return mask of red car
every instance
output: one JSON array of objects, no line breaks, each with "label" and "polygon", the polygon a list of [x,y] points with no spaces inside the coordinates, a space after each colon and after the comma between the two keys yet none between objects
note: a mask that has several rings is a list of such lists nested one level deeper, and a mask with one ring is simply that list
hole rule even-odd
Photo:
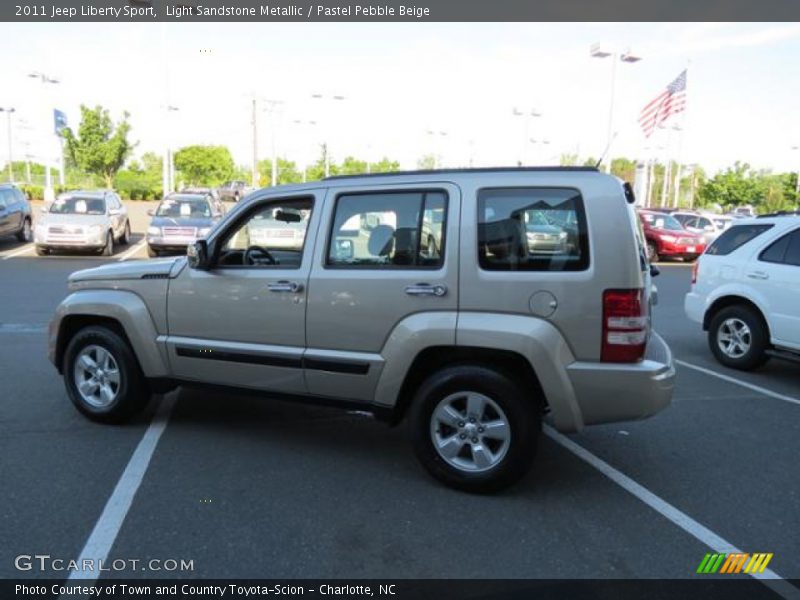
[{"label": "red car", "polygon": [[639,210],[639,216],[642,223],[646,240],[648,259],[652,262],[656,262],[661,258],[679,258],[690,261],[694,260],[705,250],[705,242],[703,237],[690,232],[683,228],[679,221],[668,214],[655,211]]}]

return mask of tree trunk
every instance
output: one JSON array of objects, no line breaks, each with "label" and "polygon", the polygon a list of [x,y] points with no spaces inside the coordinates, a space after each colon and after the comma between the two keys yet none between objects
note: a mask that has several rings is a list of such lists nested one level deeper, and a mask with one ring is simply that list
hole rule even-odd
[{"label": "tree trunk", "polygon": [[105,173],[104,176],[106,183],[106,188],[109,189],[113,189],[113,174]]}]

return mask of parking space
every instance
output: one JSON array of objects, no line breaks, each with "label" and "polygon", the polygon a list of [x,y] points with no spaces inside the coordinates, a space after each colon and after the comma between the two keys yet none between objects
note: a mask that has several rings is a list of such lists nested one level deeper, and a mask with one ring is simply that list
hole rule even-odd
[{"label": "parking space", "polygon": [[[522,484],[498,496],[469,496],[439,486],[415,462],[404,427],[391,428],[361,415],[242,396],[180,390],[169,396],[176,404],[138,489],[119,529],[107,532],[111,558],[166,558],[194,560],[194,577],[419,577],[566,578],[691,577],[709,547],[700,539],[546,434],[541,439],[536,466]],[[798,487],[793,480],[800,430],[799,405],[735,383],[748,383],[789,398],[800,399],[795,366],[773,361],[759,372],[746,374],[724,369],[710,357],[703,332],[683,316],[682,298],[689,285],[690,267],[677,263],[662,268],[655,322],[679,360],[679,380],[671,408],[649,420],[593,428],[567,438],[741,551],[775,553],[770,568],[785,578],[800,578]],[[23,552],[78,557],[150,423],[155,406],[134,424],[116,427],[91,424],[71,408],[60,379],[46,358],[46,323],[65,292],[68,273],[109,261],[145,259],[146,203],[135,205],[134,241],[113,256],[39,256],[13,241],[0,243],[0,423],[2,538],[17,541],[0,549],[0,577],[14,577],[13,556]],[[139,576],[125,570],[118,576]]]}]

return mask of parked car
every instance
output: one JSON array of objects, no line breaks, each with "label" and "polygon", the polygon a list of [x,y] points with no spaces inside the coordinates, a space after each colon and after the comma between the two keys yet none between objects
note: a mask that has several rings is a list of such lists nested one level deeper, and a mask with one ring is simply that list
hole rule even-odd
[{"label": "parked car", "polygon": [[639,210],[639,217],[643,226],[646,240],[647,255],[649,262],[656,262],[663,258],[679,258],[691,261],[696,259],[705,249],[705,242],[702,237],[683,228],[679,221],[671,215],[647,210]]},{"label": "parked car", "polygon": [[679,221],[684,228],[689,231],[702,237],[706,245],[710,243],[732,224],[734,218],[724,215],[718,215],[706,213],[688,212],[676,212],[671,215]]},{"label": "parked car", "polygon": [[186,194],[198,194],[209,195],[212,203],[213,203],[215,210],[223,215],[226,213],[226,208],[217,189],[205,187],[189,187],[184,189],[179,193]]},{"label": "parked car", "polygon": [[157,208],[148,212],[153,217],[147,231],[146,239],[148,254],[151,258],[167,253],[185,254],[188,245],[207,235],[211,229],[221,218],[222,214],[210,195],[205,193],[178,193],[169,195],[160,202]]},{"label": "parked car", "polygon": [[732,214],[734,217],[741,218],[756,217],[754,209],[751,205],[743,205],[733,209]]},{"label": "parked car", "polygon": [[41,256],[49,253],[53,250],[89,250],[98,251],[107,256],[113,255],[115,242],[126,245],[130,242],[131,229],[127,210],[120,198],[115,192],[108,190],[78,191],[60,194],[50,206],[44,208],[34,227],[34,239],[37,254]]},{"label": "parked car", "polygon": [[238,202],[240,200],[247,194],[247,185],[245,181],[237,180],[227,182],[218,188],[220,198],[224,201]]},{"label": "parked car", "polygon": [[565,229],[554,224],[546,217],[547,211],[526,211],[524,214],[527,242],[531,253],[564,253],[567,249],[567,243],[568,233]]},{"label": "parked car", "polygon": [[[49,357],[64,378],[68,397],[85,416],[99,421],[122,422],[141,410],[154,392],[162,393],[179,385],[232,388],[290,400],[309,400],[367,411],[392,424],[407,418],[416,454],[423,466],[443,483],[467,491],[494,491],[518,481],[529,469],[545,415],[559,431],[579,431],[588,425],[645,418],[669,405],[675,373],[670,349],[650,327],[651,272],[630,186],[591,167],[416,172],[326,178],[320,182],[264,189],[251,195],[180,259],[105,266],[71,274],[69,296],[59,305],[50,326]],[[559,254],[529,249],[525,216],[548,211],[569,211],[579,233],[575,247]],[[263,219],[300,244],[284,245],[276,232],[255,245],[250,234]],[[422,242],[424,220],[437,240],[434,254]]]},{"label": "parked car", "polygon": [[773,217],[738,220],[712,243],[694,267],[691,290],[685,297],[685,311],[689,318],[698,323],[707,331],[710,350],[717,360],[725,366],[745,370],[754,369],[773,357],[800,361],[800,311],[797,306],[800,295],[800,219],[796,216],[773,216]]},{"label": "parked car", "polygon": [[32,241],[32,212],[30,204],[24,193],[13,184],[0,184],[0,237],[12,235],[16,237],[18,241],[25,243]]}]

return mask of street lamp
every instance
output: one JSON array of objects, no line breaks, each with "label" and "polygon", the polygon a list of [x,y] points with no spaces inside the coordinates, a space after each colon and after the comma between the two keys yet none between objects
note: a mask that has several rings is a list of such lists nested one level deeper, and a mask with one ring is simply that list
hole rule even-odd
[{"label": "street lamp", "polygon": [[611,86],[608,123],[605,171],[610,174],[611,168],[611,155],[610,150],[614,135],[613,131],[614,121],[615,94],[616,84],[616,66],[618,61],[626,63],[635,63],[640,61],[641,57],[635,55],[628,49],[621,53],[609,50],[605,48],[598,43],[594,43],[590,48],[590,57],[602,59],[611,57],[612,61]]},{"label": "street lamp", "polygon": [[[54,198],[54,191],[52,185],[52,181],[50,163],[45,152],[45,184],[44,195],[46,201],[52,201]],[[55,85],[60,83],[60,80],[44,73],[40,71],[33,71],[28,73],[28,78],[37,79],[44,85],[49,84]],[[62,142],[61,147],[62,158],[61,162],[62,166],[62,179],[63,177],[63,144]]]},{"label": "street lamp", "polygon": [[[542,146],[546,146],[550,144],[550,142],[548,139],[538,140],[534,138],[532,138],[529,140],[531,144],[533,144],[535,148],[537,144],[542,144]],[[535,156],[538,153],[534,152]],[[537,161],[538,163],[538,158]]]},{"label": "street lamp", "polygon": [[516,107],[512,108],[512,115],[515,117],[519,117],[524,118],[524,133],[522,149],[520,157],[518,160],[518,166],[523,166],[524,160],[527,153],[527,145],[529,140],[530,128],[530,123],[533,118],[538,118],[542,116],[541,112],[534,108],[521,110]]},{"label": "street lamp", "polygon": [[9,161],[8,164],[9,182],[13,182],[14,179],[13,174],[13,167],[12,136],[11,115],[15,112],[15,108],[11,107],[0,107],[0,112],[7,112],[8,150]]},{"label": "street lamp", "polygon": [[[324,101],[329,101],[330,105],[337,101],[343,101],[347,98],[342,95],[335,94],[331,95],[327,95],[319,93],[313,93],[311,96],[312,99]],[[325,149],[325,154],[324,159],[325,177],[330,176],[330,164],[329,157],[330,153],[327,139],[323,140],[323,145]],[[330,120],[329,118],[324,120],[326,121],[325,128],[324,137],[329,137],[330,132],[328,128]]]},{"label": "street lamp", "polygon": [[444,144],[444,140],[448,135],[448,131],[441,131],[427,130],[426,133],[434,138],[434,169],[441,168],[444,162],[440,157],[443,153],[442,147],[437,142],[437,136],[442,146]]},{"label": "street lamp", "polygon": [[172,112],[177,112],[180,108],[168,104],[164,106],[166,114],[164,132],[165,139],[164,158],[162,164],[162,185],[164,197],[171,192],[174,185],[174,172],[169,131],[170,133],[169,122],[169,114]]},{"label": "street lamp", "polygon": [[276,115],[280,113],[279,108],[284,102],[280,100],[275,100],[265,99],[264,101],[267,106],[262,109],[265,112],[269,113],[270,117],[272,132],[271,143],[272,156],[271,165],[271,185],[273,186],[277,185],[278,170],[277,165],[277,155],[276,138],[277,134]]}]

